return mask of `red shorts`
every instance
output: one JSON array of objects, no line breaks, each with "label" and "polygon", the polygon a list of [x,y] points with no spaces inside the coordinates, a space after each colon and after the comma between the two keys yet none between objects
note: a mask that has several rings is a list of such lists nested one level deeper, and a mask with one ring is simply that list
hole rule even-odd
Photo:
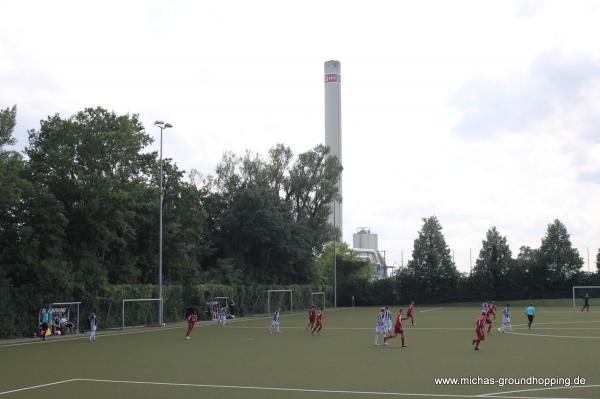
[{"label": "red shorts", "polygon": [[312,325],[313,324],[315,323],[315,319],[314,318],[310,318],[309,321]]},{"label": "red shorts", "polygon": [[394,330],[395,333],[398,334],[403,334],[403,328],[398,326],[396,326]]},{"label": "red shorts", "polygon": [[476,330],[477,339],[480,340],[485,340],[485,335],[483,331],[479,329]]},{"label": "red shorts", "polygon": [[195,322],[188,322],[188,329],[190,329],[190,330],[194,328]]},{"label": "red shorts", "polygon": [[413,317],[413,313],[412,312],[408,312],[407,315],[407,317]]}]

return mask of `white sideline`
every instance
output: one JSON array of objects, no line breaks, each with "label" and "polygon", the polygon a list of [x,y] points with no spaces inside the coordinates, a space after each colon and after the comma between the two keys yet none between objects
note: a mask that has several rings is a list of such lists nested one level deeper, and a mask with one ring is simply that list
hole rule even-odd
[{"label": "white sideline", "polygon": [[551,387],[539,388],[520,390],[506,391],[502,392],[490,393],[479,395],[481,397],[498,397],[502,398],[502,396],[495,396],[500,395],[516,393],[541,391],[552,390],[578,389],[583,388],[593,388],[600,387],[600,385],[578,385],[576,386],[571,386],[567,387],[563,386],[559,387]]},{"label": "white sideline", "polygon": [[[74,379],[66,380],[7,391],[0,393],[2,395],[40,388],[64,383],[75,382],[96,382],[101,383],[124,384],[152,385],[159,386],[186,387],[224,389],[254,390],[289,392],[323,393],[332,394],[368,395],[383,396],[446,398],[480,398],[490,397],[508,399],[582,399],[580,398],[569,398],[565,397],[557,398],[528,396],[524,397],[520,396],[494,396],[510,394],[511,392],[471,395],[447,394],[425,393],[413,393],[391,392],[369,391],[335,390],[274,387],[249,386],[204,384],[178,383],[143,381],[117,380],[102,379],[76,378]],[[514,393],[521,392],[536,391],[534,390],[513,391]],[[582,386],[585,387],[594,387],[592,386]]]},{"label": "white sideline", "polygon": [[[115,333],[107,332],[102,332],[96,336],[100,338],[104,337],[117,336],[146,333],[150,332],[165,331],[184,328],[185,326],[185,322],[179,322],[175,325],[170,327],[161,327],[136,331],[114,332]],[[35,341],[26,342],[22,342],[11,344],[0,344],[0,349],[10,347],[11,347],[46,343],[44,344],[68,341],[88,339],[90,335],[82,334],[80,336],[74,337],[69,337],[54,339],[43,341],[37,338],[31,338]],[[254,320],[268,319],[272,316],[258,316],[256,317],[246,317],[229,320],[227,324]],[[206,327],[215,326],[214,321],[200,321],[195,327]],[[281,318],[302,315],[306,312],[303,311],[299,312],[294,312],[290,314],[285,314],[281,315]],[[351,309],[353,308],[338,308],[336,309],[331,309],[330,312]]]},{"label": "white sideline", "polygon": [[545,334],[527,333],[521,333],[513,331],[504,331],[508,334],[520,335],[529,336],[545,337],[558,338],[564,338],[585,339],[600,339],[600,336],[592,336],[594,337],[586,336],[580,336],[558,335]]},{"label": "white sideline", "polygon": [[438,310],[444,309],[440,307],[439,308],[427,309],[421,310],[418,312],[428,312]]},{"label": "white sideline", "polygon": [[[569,321],[549,322],[543,322],[535,323],[535,326],[542,325],[564,324],[571,324],[592,323],[600,323],[600,320],[590,320],[586,321]],[[512,326],[514,327],[518,327],[525,326],[529,325],[526,323],[522,323],[524,324],[516,324]]]},{"label": "white sideline", "polygon": [[67,379],[69,380],[65,380],[48,383],[22,388],[10,390],[8,391],[0,392],[0,395],[4,395],[30,390],[56,385],[76,381],[76,379]]}]

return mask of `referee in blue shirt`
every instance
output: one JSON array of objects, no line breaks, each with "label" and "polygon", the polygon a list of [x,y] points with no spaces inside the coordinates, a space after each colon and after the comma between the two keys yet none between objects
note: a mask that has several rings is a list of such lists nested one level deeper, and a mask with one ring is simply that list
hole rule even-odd
[{"label": "referee in blue shirt", "polygon": [[528,329],[531,329],[531,326],[533,322],[535,314],[535,309],[532,304],[530,304],[526,311],[526,313],[528,320]]}]

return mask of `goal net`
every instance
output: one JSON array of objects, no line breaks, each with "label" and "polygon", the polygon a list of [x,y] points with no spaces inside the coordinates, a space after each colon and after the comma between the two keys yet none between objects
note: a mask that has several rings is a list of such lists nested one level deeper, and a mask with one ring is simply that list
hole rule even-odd
[{"label": "goal net", "polygon": [[152,326],[156,327],[160,325],[159,316],[161,298],[152,298],[148,299],[122,299],[122,329],[137,327],[145,327]]},{"label": "goal net", "polygon": [[292,290],[266,290],[267,300],[267,305],[266,310],[269,315],[273,313],[279,308],[281,313],[293,313],[293,294]]},{"label": "goal net", "polygon": [[311,293],[311,307],[313,304],[316,308],[320,308],[325,309],[326,305],[326,297],[325,292],[315,292]]},{"label": "goal net", "polygon": [[593,297],[600,298],[600,286],[574,286],[572,290],[572,294],[573,308],[575,309],[580,308],[580,309],[584,306],[585,300],[586,293],[589,297],[588,302],[591,308]]},{"label": "goal net", "polygon": [[220,308],[225,307],[227,310],[229,307],[229,305],[231,301],[230,297],[214,297],[213,300],[218,306]]},{"label": "goal net", "polygon": [[[54,320],[58,320],[61,326],[60,330],[62,334],[67,333],[71,333],[80,334],[80,308],[81,302],[57,302],[52,304],[47,308],[40,310],[39,315],[39,325],[45,320],[50,326]],[[48,329],[49,333],[52,329]]]}]

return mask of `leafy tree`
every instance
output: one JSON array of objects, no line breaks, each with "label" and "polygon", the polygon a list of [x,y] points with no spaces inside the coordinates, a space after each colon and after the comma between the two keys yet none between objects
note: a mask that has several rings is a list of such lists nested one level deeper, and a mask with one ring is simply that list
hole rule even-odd
[{"label": "leafy tree", "polygon": [[600,275],[600,250],[599,248],[596,258],[596,263],[597,271]]},{"label": "leafy tree", "polygon": [[244,272],[244,277],[253,281],[272,283],[308,282],[314,275],[314,256],[321,252],[325,243],[330,240],[331,230],[327,221],[331,199],[337,195],[336,181],[342,168],[336,158],[328,156],[329,150],[321,145],[295,157],[289,148],[279,144],[270,150],[267,160],[249,151],[242,157],[227,152],[217,167],[215,177],[203,179],[203,203],[207,212],[207,230],[205,236],[211,247],[207,252],[207,268],[216,267],[218,259],[228,259],[228,264],[233,264]]},{"label": "leafy tree", "polygon": [[13,145],[16,141],[13,135],[14,129],[16,125],[16,116],[17,108],[15,104],[12,108],[0,109],[0,149],[6,145]]},{"label": "leafy tree", "polygon": [[[366,259],[358,258],[352,249],[344,242],[338,242],[336,245],[336,262],[337,270],[336,275],[338,284],[350,283],[355,280],[368,281],[372,279],[375,274],[375,268],[373,264]],[[315,262],[315,267],[320,284],[333,286],[333,242],[326,245],[324,250]]]},{"label": "leafy tree", "polygon": [[89,108],[66,120],[56,115],[41,122],[39,131],[31,130],[29,134],[29,145],[26,150],[30,160],[32,178],[46,187],[62,203],[68,223],[66,227],[67,253],[79,272],[94,265],[93,274],[85,273],[81,276],[87,281],[91,275],[96,275],[96,284],[104,279],[96,273],[105,274],[111,282],[136,282],[139,275],[136,265],[136,255],[130,251],[128,245],[135,240],[136,228],[135,224],[140,190],[137,186],[145,184],[148,173],[156,157],[154,153],[145,154],[140,151],[152,141],[143,128],[136,115],[118,115],[100,108]]},{"label": "leafy tree", "polygon": [[572,247],[569,234],[564,224],[557,219],[553,223],[549,224],[546,235],[542,240],[542,244],[539,250],[539,255],[540,267],[547,269],[546,280],[550,287],[557,288],[570,281],[579,273],[584,261],[576,249]]},{"label": "leafy tree", "polygon": [[476,286],[483,293],[496,297],[502,289],[506,287],[507,278],[510,268],[512,254],[508,245],[506,237],[501,235],[495,226],[489,229],[486,234],[486,239],[482,241],[482,248],[480,252],[474,268],[472,278],[476,282]]},{"label": "leafy tree", "polygon": [[533,249],[527,246],[522,246],[515,262],[515,266],[511,271],[511,277],[518,277],[522,284],[520,284],[529,291],[539,292],[545,289],[547,269],[540,261],[540,254],[539,249]]},{"label": "leafy tree", "polygon": [[[31,327],[39,301],[51,301],[58,294],[71,292],[73,277],[70,273],[70,265],[62,256],[64,245],[64,228],[66,221],[61,205],[45,186],[31,180],[29,166],[18,153],[0,148],[0,279],[12,286],[16,296],[11,299],[16,304],[1,318],[9,320],[7,330],[16,332]],[[0,111],[0,132],[2,144],[14,144],[12,133],[15,125],[16,107]]]},{"label": "leafy tree", "polygon": [[415,297],[424,298],[431,296],[440,298],[452,296],[452,292],[456,287],[459,274],[450,254],[450,250],[445,241],[442,231],[442,227],[438,220],[435,216],[423,219],[424,224],[414,243],[412,258],[408,263],[405,273],[399,274],[399,278],[406,278],[407,282]]}]

